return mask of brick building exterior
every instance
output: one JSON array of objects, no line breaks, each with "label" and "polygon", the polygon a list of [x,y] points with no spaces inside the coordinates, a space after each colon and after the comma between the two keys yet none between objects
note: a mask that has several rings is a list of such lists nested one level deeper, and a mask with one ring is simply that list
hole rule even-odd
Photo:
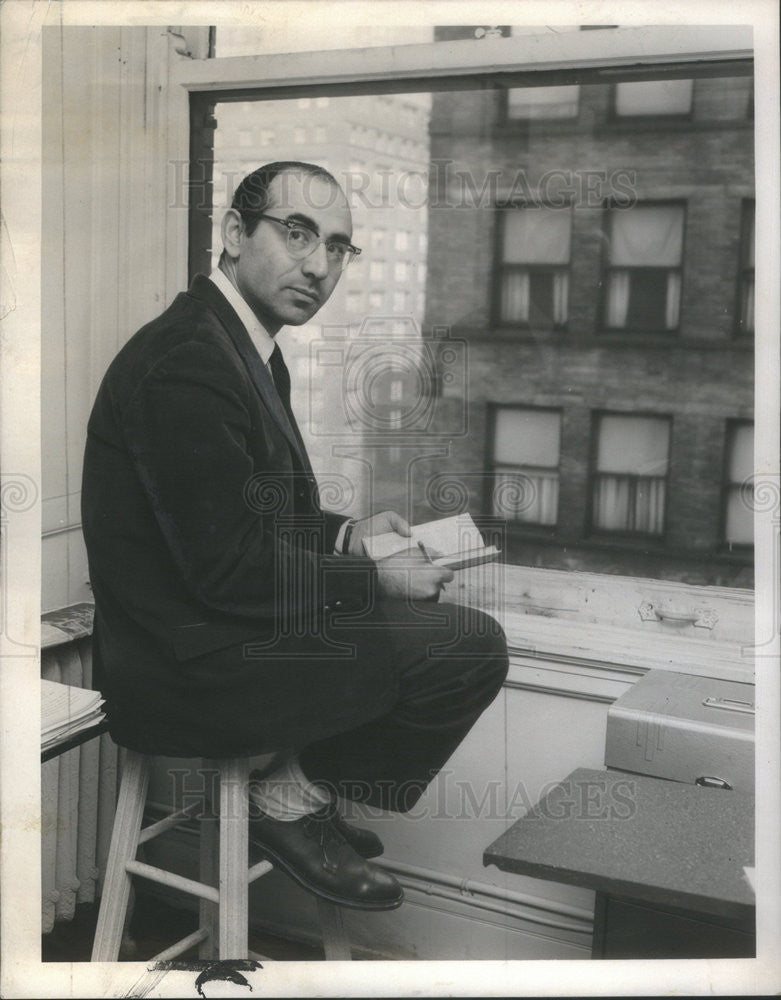
[{"label": "brick building exterior", "polygon": [[[751,77],[735,76],[663,83],[590,83],[535,89],[448,91],[432,95],[428,279],[424,328],[467,343],[466,388],[462,396],[443,385],[434,422],[447,442],[447,456],[418,461],[408,473],[418,519],[452,512],[459,503],[476,514],[506,518],[505,549],[510,562],[735,586],[753,584],[749,488],[741,485],[750,474],[753,406],[753,113]],[[466,414],[466,430],[447,437],[448,421],[460,428]],[[448,476],[461,500],[442,490]]]}]

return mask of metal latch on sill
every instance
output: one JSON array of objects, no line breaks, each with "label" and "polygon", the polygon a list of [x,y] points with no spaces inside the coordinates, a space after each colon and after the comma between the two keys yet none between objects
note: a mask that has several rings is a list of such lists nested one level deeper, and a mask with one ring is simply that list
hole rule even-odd
[{"label": "metal latch on sill", "polygon": [[714,610],[709,608],[683,608],[671,605],[655,605],[650,601],[643,601],[638,608],[638,613],[642,621],[661,620],[665,621],[689,623],[696,627],[713,629],[718,620],[718,616]]},{"label": "metal latch on sill", "polygon": [[755,705],[752,703],[731,699],[716,697],[707,697],[702,702],[703,706],[711,708],[755,715]]}]

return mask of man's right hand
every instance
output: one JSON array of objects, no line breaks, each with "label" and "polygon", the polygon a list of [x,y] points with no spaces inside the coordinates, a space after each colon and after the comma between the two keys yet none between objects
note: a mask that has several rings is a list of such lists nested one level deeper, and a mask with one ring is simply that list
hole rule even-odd
[{"label": "man's right hand", "polygon": [[380,594],[385,597],[429,600],[437,597],[442,587],[454,578],[453,570],[435,565],[427,560],[419,548],[411,548],[376,561]]}]

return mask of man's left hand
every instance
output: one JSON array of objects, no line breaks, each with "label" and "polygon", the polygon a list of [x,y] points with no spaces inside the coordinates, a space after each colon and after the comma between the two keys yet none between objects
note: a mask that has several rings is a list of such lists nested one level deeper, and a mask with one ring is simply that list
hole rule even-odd
[{"label": "man's left hand", "polygon": [[394,511],[388,510],[355,522],[349,542],[349,555],[365,555],[362,543],[364,538],[390,531],[395,532],[403,537],[410,537],[411,531],[408,522],[400,515]]}]

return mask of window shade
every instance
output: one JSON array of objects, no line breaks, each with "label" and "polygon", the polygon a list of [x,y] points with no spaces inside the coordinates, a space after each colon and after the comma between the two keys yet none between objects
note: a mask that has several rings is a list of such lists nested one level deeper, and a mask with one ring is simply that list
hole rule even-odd
[{"label": "window shade", "polygon": [[508,210],[504,215],[503,259],[505,263],[532,264],[555,264],[564,265],[569,262],[570,248],[570,226],[571,214],[569,208],[555,209],[548,207],[531,207]]},{"label": "window shade", "polygon": [[642,266],[677,267],[681,262],[684,213],[683,206],[636,206],[628,209],[611,209],[611,224],[610,263],[617,266]]},{"label": "window shade", "polygon": [[657,80],[617,83],[615,108],[618,115],[628,115],[686,114],[690,111],[692,103],[693,79],[683,80]]},{"label": "window shade", "polygon": [[579,93],[579,84],[563,86],[512,88],[508,90],[508,117],[547,118],[568,117],[576,115]]},{"label": "window shade", "polygon": [[494,446],[494,458],[497,463],[512,465],[525,465],[547,468],[556,468],[559,462],[560,413],[551,411],[527,409],[501,409],[496,414]]},{"label": "window shade", "polygon": [[621,416],[603,416],[600,421],[597,466],[599,472],[628,474],[646,476],[665,476],[668,467],[669,421],[664,418]]}]

